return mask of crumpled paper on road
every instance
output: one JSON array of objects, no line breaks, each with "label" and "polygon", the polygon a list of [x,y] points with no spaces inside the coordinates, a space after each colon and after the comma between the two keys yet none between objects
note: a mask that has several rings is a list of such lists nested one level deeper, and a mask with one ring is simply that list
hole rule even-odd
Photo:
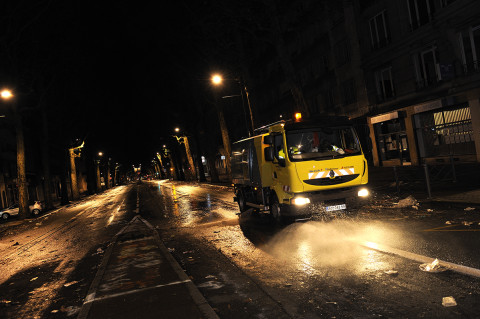
[{"label": "crumpled paper on road", "polygon": [[418,209],[418,201],[411,195],[406,198],[399,201],[396,205],[397,209],[398,208],[412,207]]}]

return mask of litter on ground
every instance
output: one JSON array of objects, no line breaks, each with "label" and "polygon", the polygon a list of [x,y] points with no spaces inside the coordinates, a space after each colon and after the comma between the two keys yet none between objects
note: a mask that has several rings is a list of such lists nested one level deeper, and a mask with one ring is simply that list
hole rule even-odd
[{"label": "litter on ground", "polygon": [[447,296],[449,297],[443,297],[442,300],[442,304],[445,308],[446,307],[456,306],[457,304],[455,300],[452,296]]},{"label": "litter on ground", "polygon": [[436,273],[442,272],[448,270],[448,267],[440,265],[438,259],[436,259],[431,263],[426,263],[422,264],[419,266],[420,270],[427,272]]},{"label": "litter on ground", "polygon": [[384,272],[384,273],[392,276],[398,275],[398,271],[392,270],[387,270],[385,271]]},{"label": "litter on ground", "polygon": [[472,211],[476,209],[473,207],[468,207],[463,210],[465,211]]},{"label": "litter on ground", "polygon": [[418,209],[418,201],[412,196],[408,196],[407,198],[403,199],[402,199],[397,203],[396,207],[401,208],[410,207],[410,206],[415,208]]}]

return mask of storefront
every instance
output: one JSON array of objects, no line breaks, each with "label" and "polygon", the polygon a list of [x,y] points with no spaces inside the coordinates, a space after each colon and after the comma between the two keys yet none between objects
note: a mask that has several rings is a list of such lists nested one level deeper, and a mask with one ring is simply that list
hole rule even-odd
[{"label": "storefront", "polygon": [[478,151],[480,144],[478,140],[480,135],[480,104],[478,99],[467,101],[458,102],[456,97],[452,98],[434,100],[428,102],[407,107],[388,113],[368,118],[372,143],[372,153],[375,166],[388,166],[419,165],[423,163],[434,163],[445,162],[453,160],[461,162],[469,162],[480,161]]},{"label": "storefront", "polygon": [[401,110],[369,118],[369,125],[372,133],[371,136],[371,140],[374,141],[375,147],[373,147],[373,157],[375,166],[393,166],[412,165],[412,152],[415,157],[417,152],[411,150],[412,144],[409,140],[409,131],[411,131],[411,123],[405,110]]}]

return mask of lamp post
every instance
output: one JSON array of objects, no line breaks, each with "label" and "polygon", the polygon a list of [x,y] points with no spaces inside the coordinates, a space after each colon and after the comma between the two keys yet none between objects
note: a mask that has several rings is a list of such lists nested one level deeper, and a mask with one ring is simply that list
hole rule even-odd
[{"label": "lamp post", "polygon": [[[230,158],[230,154],[231,150],[229,136],[223,112],[218,102],[218,97],[215,93],[215,106],[217,111],[222,137],[223,144],[225,152],[227,173],[229,179],[231,175]],[[223,83],[223,78],[218,74],[214,74],[211,79],[213,85],[217,87]]]},{"label": "lamp post", "polygon": [[25,219],[29,211],[28,202],[28,193],[26,177],[25,156],[25,151],[23,129],[22,120],[21,115],[19,111],[16,107],[14,96],[11,90],[5,89],[0,92],[0,97],[5,101],[12,101],[14,116],[16,133],[17,155],[17,180],[19,195],[19,219]]},{"label": "lamp post", "polygon": [[95,160],[96,166],[96,180],[97,192],[100,192],[101,190],[101,182],[100,171],[100,167],[101,157],[103,156],[103,152],[99,152],[98,154],[98,158]]}]

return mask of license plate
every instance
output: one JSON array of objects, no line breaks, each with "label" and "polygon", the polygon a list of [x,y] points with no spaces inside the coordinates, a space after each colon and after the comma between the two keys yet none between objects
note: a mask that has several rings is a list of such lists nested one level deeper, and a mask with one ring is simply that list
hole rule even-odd
[{"label": "license plate", "polygon": [[325,209],[327,212],[342,210],[346,209],[346,204],[341,204],[340,205],[326,206]]}]

